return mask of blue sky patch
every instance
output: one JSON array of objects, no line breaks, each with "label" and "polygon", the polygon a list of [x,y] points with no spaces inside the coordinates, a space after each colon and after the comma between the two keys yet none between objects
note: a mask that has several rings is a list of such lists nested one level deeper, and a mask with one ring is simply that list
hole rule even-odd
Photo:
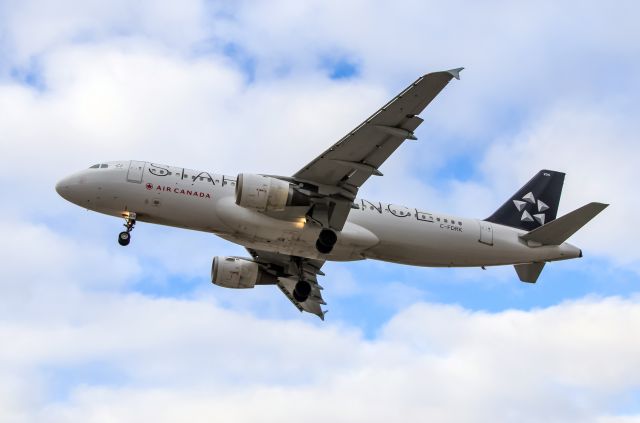
[{"label": "blue sky patch", "polygon": [[44,377],[51,399],[58,402],[62,402],[66,401],[75,389],[84,386],[118,386],[127,382],[127,378],[124,371],[115,367],[111,361],[101,361],[82,363],[75,362],[68,365],[52,366],[46,366],[41,369],[41,373]]},{"label": "blue sky patch", "polygon": [[42,92],[46,90],[46,83],[41,65],[36,59],[31,59],[27,65],[23,66],[16,66],[10,69],[10,76],[12,79],[37,91]]},{"label": "blue sky patch", "polygon": [[360,66],[355,61],[345,57],[328,57],[321,59],[321,67],[327,71],[330,78],[334,80],[353,78],[358,76],[360,72]]},{"label": "blue sky patch", "polygon": [[238,44],[234,43],[227,43],[223,45],[222,50],[223,55],[233,61],[247,78],[247,82],[250,83],[255,80],[256,68],[256,59],[250,55],[247,51]]}]

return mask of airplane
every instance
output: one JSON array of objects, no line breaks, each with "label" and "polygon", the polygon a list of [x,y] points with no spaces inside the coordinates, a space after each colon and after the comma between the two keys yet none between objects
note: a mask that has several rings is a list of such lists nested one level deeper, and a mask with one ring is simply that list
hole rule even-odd
[{"label": "airplane", "polygon": [[325,261],[350,261],[370,259],[416,266],[441,267],[477,267],[513,265],[521,282],[535,283],[546,263],[582,257],[582,250],[565,241],[605,208],[607,204],[592,202],[556,219],[565,173],[542,169],[487,219],[472,219],[410,207],[357,198],[358,190],[372,176],[382,176],[379,168],[404,141],[417,139],[414,132],[423,121],[419,115],[453,78],[460,79],[460,68],[423,75],[345,136],[291,176],[242,173],[234,177],[203,171],[133,160],[101,162],[57,182],[56,190],[63,198],[84,208],[124,219],[125,230],[118,235],[119,245],[128,246],[136,222],[144,222],[208,232],[245,247],[251,257],[213,257],[210,282],[226,288],[246,289],[261,285],[276,285],[299,310],[315,314],[323,320],[326,312],[318,277],[324,275],[321,269]]}]

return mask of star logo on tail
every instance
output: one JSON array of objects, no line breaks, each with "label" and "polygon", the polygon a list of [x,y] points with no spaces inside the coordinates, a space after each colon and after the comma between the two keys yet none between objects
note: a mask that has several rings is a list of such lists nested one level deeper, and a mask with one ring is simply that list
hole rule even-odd
[{"label": "star logo on tail", "polygon": [[528,222],[532,222],[536,221],[540,225],[544,225],[545,223],[546,216],[544,212],[549,209],[549,206],[541,200],[536,200],[532,192],[530,192],[523,196],[521,200],[513,200],[514,205],[519,212],[522,212],[521,221]]}]

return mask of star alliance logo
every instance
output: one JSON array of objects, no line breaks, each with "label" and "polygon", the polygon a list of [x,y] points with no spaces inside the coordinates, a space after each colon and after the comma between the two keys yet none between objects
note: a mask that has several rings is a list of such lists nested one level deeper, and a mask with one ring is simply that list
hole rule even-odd
[{"label": "star alliance logo", "polygon": [[[521,198],[524,201],[518,200],[512,200],[515,206],[519,212],[522,212],[521,221],[527,222],[531,222],[536,221],[541,225],[545,225],[545,211],[549,209],[549,206],[540,200],[536,200],[532,192],[530,192]],[[527,209],[531,208],[532,205],[535,209],[536,205],[538,213],[532,215]]]}]

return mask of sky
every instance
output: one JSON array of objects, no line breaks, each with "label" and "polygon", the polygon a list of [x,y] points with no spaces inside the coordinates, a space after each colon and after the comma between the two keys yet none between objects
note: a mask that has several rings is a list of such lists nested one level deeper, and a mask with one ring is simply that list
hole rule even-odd
[{"label": "sky", "polygon": [[[627,423],[640,421],[640,252],[638,240],[640,129],[640,6],[634,1],[395,1],[143,1],[0,0],[0,137],[2,197],[0,293],[0,422],[249,422],[430,420],[448,422],[494,421]],[[59,197],[53,187],[61,177],[105,160],[137,159],[234,175],[240,172],[291,175],[424,73],[464,66],[464,70],[423,113],[417,142],[407,142],[381,167],[384,177],[371,179],[361,190],[362,197],[470,217],[486,217],[541,168],[566,172],[560,215],[595,200],[612,205],[570,240],[584,250],[584,259],[548,264],[535,286],[519,282],[512,267],[477,269],[427,269],[370,261],[327,264],[322,282],[329,312],[325,321],[298,312],[274,286],[237,291],[211,285],[209,275],[212,256],[246,254],[242,248],[208,234],[144,224],[137,225],[128,248],[116,244],[122,221],[78,208]]]}]

